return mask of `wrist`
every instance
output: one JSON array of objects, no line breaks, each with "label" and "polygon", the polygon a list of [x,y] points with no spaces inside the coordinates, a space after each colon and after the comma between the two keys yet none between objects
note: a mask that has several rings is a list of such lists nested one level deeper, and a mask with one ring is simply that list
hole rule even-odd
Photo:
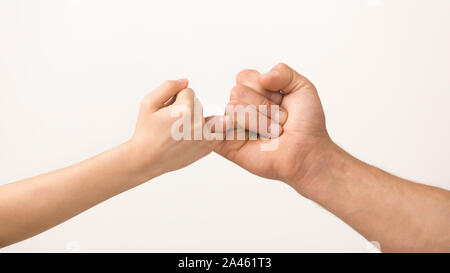
[{"label": "wrist", "polygon": [[130,178],[134,180],[138,181],[138,183],[143,183],[164,173],[161,168],[158,167],[158,164],[155,164],[153,158],[147,158],[142,155],[142,149],[132,141],[130,140],[116,147],[117,152],[121,155],[122,161],[122,166],[126,171]]},{"label": "wrist", "polygon": [[309,199],[316,200],[318,196],[325,196],[328,192],[332,191],[332,184],[336,177],[340,177],[349,170],[353,157],[352,157],[329,138],[327,138],[317,144],[314,150],[311,151],[304,160],[304,165],[307,166],[300,175],[298,175],[292,183],[292,185],[297,192]]}]

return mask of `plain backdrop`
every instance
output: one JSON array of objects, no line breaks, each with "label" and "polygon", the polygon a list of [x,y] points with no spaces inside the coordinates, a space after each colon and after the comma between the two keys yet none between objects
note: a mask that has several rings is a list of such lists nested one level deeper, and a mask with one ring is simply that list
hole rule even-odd
[{"label": "plain backdrop", "polygon": [[[148,92],[165,80],[187,77],[208,114],[222,114],[237,73],[246,67],[266,71],[279,62],[287,63],[314,82],[319,91],[327,118],[329,133],[336,142],[358,158],[404,178],[450,189],[450,1],[373,0],[321,1],[163,1],[73,0],[47,1],[1,0],[0,5],[0,185],[79,162],[127,140],[133,132],[140,100]],[[162,176],[105,202],[38,236],[5,248],[2,252],[45,251],[65,252],[70,251],[256,251],[260,252],[297,251],[375,251],[365,239],[340,220],[314,203],[300,196],[284,183],[258,178],[214,153],[188,167]]]}]

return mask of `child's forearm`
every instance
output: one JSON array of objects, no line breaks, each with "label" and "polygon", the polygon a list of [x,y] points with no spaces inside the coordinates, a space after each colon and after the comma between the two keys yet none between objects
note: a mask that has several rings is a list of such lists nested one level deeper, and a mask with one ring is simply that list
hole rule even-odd
[{"label": "child's forearm", "polygon": [[132,147],[128,142],[85,161],[66,168],[13,183],[0,187],[0,247],[8,245],[33,236],[63,222],[89,208],[103,201],[159,175],[159,171],[149,166],[143,173],[133,156]]},{"label": "child's forearm", "polygon": [[[167,81],[147,95],[142,101],[135,132],[128,142],[83,162],[57,171],[5,185],[0,187],[0,247],[8,245],[33,236],[58,224],[107,199],[164,173],[182,168],[209,154],[212,150],[215,142],[204,139],[198,140],[175,139],[172,135],[172,124],[179,120],[187,120],[182,116],[173,115],[180,108],[184,109],[185,114],[198,113],[202,112],[201,104],[196,102],[194,91],[187,87],[189,82],[185,79]],[[194,121],[187,134],[194,135],[193,129],[203,125],[205,121],[203,117]],[[188,121],[193,116],[188,116]]]}]

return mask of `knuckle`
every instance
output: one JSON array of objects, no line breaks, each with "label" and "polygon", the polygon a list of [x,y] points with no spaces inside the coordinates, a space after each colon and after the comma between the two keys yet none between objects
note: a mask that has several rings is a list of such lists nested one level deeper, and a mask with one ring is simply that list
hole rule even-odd
[{"label": "knuckle", "polygon": [[188,88],[181,90],[177,95],[178,98],[180,98],[180,102],[188,108],[189,110],[193,110],[196,99],[195,100],[195,95],[192,89]]},{"label": "knuckle", "polygon": [[246,95],[247,91],[245,87],[239,84],[235,86],[234,86],[231,91],[230,97],[233,98],[238,99]]},{"label": "knuckle", "polygon": [[238,101],[232,100],[230,100],[227,104],[227,106],[225,107],[229,108],[233,107],[238,104]]},{"label": "knuckle", "polygon": [[225,112],[226,113],[230,113],[235,111],[237,105],[239,105],[239,102],[234,100],[230,100],[232,101],[229,101],[226,107]]},{"label": "knuckle", "polygon": [[177,95],[178,98],[181,98],[181,100],[191,102],[189,101],[193,101],[195,96],[194,91],[190,88],[184,88],[186,89],[182,89]]},{"label": "knuckle", "polygon": [[246,69],[239,72],[236,77],[236,82],[241,83],[241,82],[245,82],[251,79],[252,79],[253,76],[259,74],[256,70],[252,69]]},{"label": "knuckle", "polygon": [[141,102],[141,107],[145,107],[146,108],[150,107],[151,103],[151,102],[150,98],[146,97],[142,99]]},{"label": "knuckle", "polygon": [[286,64],[282,62],[279,63],[274,67],[275,69],[286,70],[291,68]]},{"label": "knuckle", "polygon": [[191,98],[192,98],[196,95],[195,94],[192,88],[186,88],[181,91],[183,92]]}]

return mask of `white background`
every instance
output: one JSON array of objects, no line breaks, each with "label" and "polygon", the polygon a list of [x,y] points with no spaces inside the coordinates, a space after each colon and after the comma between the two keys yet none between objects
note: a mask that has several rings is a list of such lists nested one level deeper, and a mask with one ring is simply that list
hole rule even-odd
[{"label": "white background", "polygon": [[[112,1],[88,0],[45,1],[1,0],[0,5],[0,185],[81,161],[127,140],[133,132],[140,98],[164,80],[187,77],[206,109],[206,114],[222,114],[236,75],[243,68],[254,68],[264,72],[282,60],[311,79],[317,86],[325,109],[329,133],[337,143],[359,158],[400,176],[431,185],[450,188],[450,16],[450,1],[371,0],[323,1]],[[3,249],[2,251],[324,251],[370,251],[366,240],[337,218],[282,183],[259,178],[218,156],[213,154],[184,169],[165,175],[101,204],[45,233]]]}]

